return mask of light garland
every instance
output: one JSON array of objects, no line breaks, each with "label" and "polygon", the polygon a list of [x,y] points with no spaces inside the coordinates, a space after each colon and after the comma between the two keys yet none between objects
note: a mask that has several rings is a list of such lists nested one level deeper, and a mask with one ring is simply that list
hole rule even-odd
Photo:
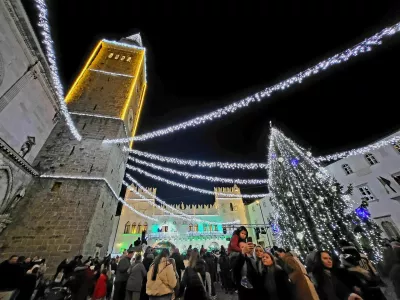
[{"label": "light garland", "polygon": [[132,211],[142,217],[146,219],[154,221],[158,221],[158,219],[150,217],[140,212],[134,208],[132,207],[127,203],[120,197],[117,194],[109,183],[107,179],[102,177],[77,176],[67,175],[50,175],[44,174],[39,176],[42,178],[59,179],[81,180],[91,180],[104,181],[107,185],[116,199],[120,202],[126,206]]},{"label": "light garland", "polygon": [[127,182],[123,181],[123,184],[130,190],[136,194],[144,200],[153,206],[168,214],[172,217],[184,219],[192,222],[205,223],[213,225],[231,225],[240,223],[240,219],[232,222],[213,222],[196,218],[192,216],[186,214],[165,202],[157,196],[151,193],[136,180],[126,173],[126,175],[130,182],[134,184],[146,193],[151,199],[155,198],[154,199],[166,207],[167,207],[173,211],[175,211],[178,215],[172,213],[163,207],[157,205],[152,201],[148,199],[131,187]]},{"label": "light garland", "polygon": [[389,37],[400,31],[400,22],[394,25],[386,28],[352,47],[345,50],[291,77],[272,86],[268,87],[263,90],[234,103],[206,114],[178,124],[127,139],[128,140],[122,139],[104,140],[104,143],[120,143],[133,140],[136,141],[143,141],[166,135],[185,129],[199,126],[234,113],[237,111],[246,107],[253,103],[262,101],[264,98],[268,98],[275,92],[285,90],[292,86],[292,85],[302,83],[302,81],[319,73],[326,70],[332,66],[346,62],[351,58],[372,50],[373,47],[381,45],[383,38]]},{"label": "light garland", "polygon": [[129,157],[129,161],[130,160],[138,164],[142,165],[158,170],[181,176],[187,178],[206,180],[212,182],[219,182],[233,184],[251,185],[258,184],[263,184],[267,183],[267,179],[241,179],[227,178],[208,176],[199,174],[195,174],[164,167],[159,165],[141,160],[133,157]]},{"label": "light garland", "polygon": [[48,12],[45,0],[35,0],[36,7],[39,11],[38,18],[39,19],[38,26],[42,29],[41,33],[43,37],[42,43],[43,43],[45,47],[45,51],[49,65],[50,69],[51,77],[58,101],[60,105],[60,110],[66,121],[66,123],[74,137],[79,141],[82,139],[72,119],[64,100],[64,91],[60,79],[57,66],[55,53],[51,36],[50,26],[48,20]]},{"label": "light garland", "polygon": [[[215,192],[183,184],[173,181],[167,179],[153,174],[143,170],[140,168],[132,166],[128,164],[127,169],[134,171],[158,181],[160,181],[170,185],[173,186],[197,192],[204,194],[213,195],[215,195]],[[268,195],[269,194],[233,194],[221,193],[217,193],[218,195],[223,197],[238,198],[262,198]]]},{"label": "light garland", "polygon": [[193,167],[195,166],[200,167],[209,168],[232,169],[243,169],[247,170],[264,169],[268,168],[266,163],[247,163],[225,162],[212,162],[193,160],[183,159],[171,157],[163,156],[147,152],[140,151],[135,149],[130,149],[125,147],[123,151],[131,153],[149,159],[156,160],[162,162],[181,165],[185,165]]},{"label": "light garland", "polygon": [[366,146],[333,154],[314,158],[315,162],[321,162],[325,161],[338,160],[346,157],[368,153],[372,151],[388,145],[394,144],[400,141],[400,136],[398,135],[389,139],[380,141],[377,142]]},{"label": "light garland", "polygon": [[112,76],[121,77],[125,77],[132,78],[135,76],[131,75],[125,74],[120,73],[110,72],[102,70],[96,69],[88,69],[91,71],[107,75]]}]

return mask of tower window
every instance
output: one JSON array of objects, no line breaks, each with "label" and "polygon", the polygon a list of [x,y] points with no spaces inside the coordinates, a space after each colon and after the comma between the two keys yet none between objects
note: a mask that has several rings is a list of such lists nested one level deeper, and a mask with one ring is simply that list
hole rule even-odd
[{"label": "tower window", "polygon": [[134,234],[136,233],[136,223],[133,223],[131,229],[131,233]]},{"label": "tower window", "polygon": [[129,62],[131,62],[131,57],[128,57],[126,61]]},{"label": "tower window", "polygon": [[400,141],[398,141],[395,143],[394,144],[393,146],[395,150],[399,153],[400,153]]},{"label": "tower window", "polygon": [[55,182],[53,185],[53,187],[51,189],[52,192],[59,191],[61,187],[62,183],[60,182]]},{"label": "tower window", "polygon": [[234,211],[234,208],[232,203],[230,203],[230,210],[233,211]]},{"label": "tower window", "polygon": [[357,187],[361,195],[361,199],[364,200],[368,201],[372,201],[376,200],[375,196],[372,193],[367,185],[365,184],[366,185],[359,186]]},{"label": "tower window", "polygon": [[124,232],[124,234],[129,234],[130,232],[130,228],[131,228],[129,220],[125,225]]},{"label": "tower window", "polygon": [[125,60],[125,56],[122,56],[121,59],[121,61],[124,61]]},{"label": "tower window", "polygon": [[347,175],[352,174],[350,173],[354,173],[353,172],[351,168],[348,164],[343,164],[342,167],[344,171],[346,174]]},{"label": "tower window", "polygon": [[115,56],[115,60],[117,60],[119,58],[119,54],[118,54]]},{"label": "tower window", "polygon": [[108,56],[108,58],[112,58],[113,57],[113,53],[110,53]]},{"label": "tower window", "polygon": [[378,162],[374,155],[371,153],[367,153],[366,155],[365,153],[365,158],[371,166],[377,164]]}]

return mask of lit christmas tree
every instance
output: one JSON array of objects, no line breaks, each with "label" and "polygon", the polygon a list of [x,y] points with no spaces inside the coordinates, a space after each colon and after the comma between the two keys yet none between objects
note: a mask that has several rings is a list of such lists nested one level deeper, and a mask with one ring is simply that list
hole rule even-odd
[{"label": "lit christmas tree", "polygon": [[275,232],[278,242],[284,246],[288,246],[302,257],[307,256],[307,246],[312,245],[321,250],[333,250],[338,248],[338,242],[343,239],[354,244],[359,250],[367,254],[375,261],[382,259],[380,251],[381,244],[380,229],[371,219],[365,204],[354,210],[352,208],[350,195],[352,191],[351,185],[345,192],[342,186],[314,161],[310,152],[301,147],[288,138],[281,132],[275,128],[271,128],[268,163],[268,183],[271,196],[271,202],[274,208],[274,224],[278,224],[279,230]]}]

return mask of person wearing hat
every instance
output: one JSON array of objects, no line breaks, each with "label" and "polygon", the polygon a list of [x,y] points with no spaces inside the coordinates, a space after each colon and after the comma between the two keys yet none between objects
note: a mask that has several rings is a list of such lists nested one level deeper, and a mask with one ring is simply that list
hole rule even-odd
[{"label": "person wearing hat", "polygon": [[130,262],[133,256],[134,251],[133,248],[129,248],[127,252],[127,254],[122,257],[121,258],[118,264],[116,274],[114,285],[114,293],[113,300],[124,300],[125,296],[126,287],[129,276],[128,270],[129,270],[131,266],[131,262]]}]

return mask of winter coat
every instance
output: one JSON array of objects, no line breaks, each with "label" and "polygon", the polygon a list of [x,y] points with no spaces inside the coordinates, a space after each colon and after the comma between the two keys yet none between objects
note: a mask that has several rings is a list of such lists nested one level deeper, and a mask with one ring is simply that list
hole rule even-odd
[{"label": "winter coat", "polygon": [[18,295],[16,299],[17,300],[30,300],[33,293],[35,289],[36,285],[37,276],[34,274],[25,274],[22,281],[19,294]]},{"label": "winter coat", "polygon": [[137,262],[131,267],[130,271],[129,276],[127,283],[126,290],[136,292],[140,292],[142,287],[142,283],[147,274],[147,272],[142,262]]},{"label": "winter coat", "polygon": [[184,270],[185,270],[185,266],[183,262],[183,260],[180,254],[178,253],[174,253],[169,257],[174,259],[176,264],[176,267],[178,274],[181,274],[181,271]]},{"label": "winter coat", "polygon": [[143,264],[147,272],[149,270],[150,266],[154,260],[154,258],[150,258],[146,257],[145,259],[144,257]]},{"label": "winter coat", "polygon": [[228,271],[230,270],[230,266],[229,257],[225,254],[224,254],[220,256],[218,261],[221,271],[223,272],[228,270]]},{"label": "winter coat", "polygon": [[200,279],[199,273],[195,272],[195,270],[191,267],[187,267],[182,275],[182,280],[180,286],[179,297],[184,296],[184,300],[207,300],[211,294],[211,279],[210,274],[206,271],[205,278],[205,283],[203,279]]},{"label": "winter coat", "polygon": [[217,276],[217,268],[213,257],[209,256],[210,257],[205,257],[204,259],[206,263],[207,267],[207,271],[210,275],[211,276],[211,280],[212,282],[216,282]]},{"label": "winter coat", "polygon": [[297,300],[313,300],[318,299],[318,295],[313,284],[308,276],[305,268],[299,260],[299,259],[287,253],[283,258],[284,266],[284,271],[288,274],[291,281],[295,286],[295,292]]},{"label": "winter coat", "polygon": [[241,254],[241,250],[239,246],[240,239],[238,235],[234,233],[230,241],[228,248],[228,255],[232,252],[240,252]]},{"label": "winter coat", "polygon": [[[236,258],[233,267],[233,273],[234,281],[236,284],[238,291],[239,300],[248,299],[255,300],[260,299],[262,293],[261,282],[261,278],[255,268],[251,258],[240,253]],[[247,266],[247,277],[250,282],[253,286],[253,289],[247,289],[240,285],[241,277],[241,271],[245,262]]]},{"label": "winter coat", "polygon": [[314,250],[307,254],[305,261],[305,265],[307,269],[307,271],[309,274],[312,270],[317,252],[318,251]]},{"label": "winter coat", "polygon": [[4,261],[0,264],[0,290],[12,290],[17,289],[19,288],[24,276],[24,270],[20,264],[10,264],[8,260]]},{"label": "winter coat", "polygon": [[[294,290],[294,286],[289,280],[288,276],[285,271],[278,267],[275,267],[274,275],[277,295],[277,299],[282,300],[289,300],[294,298],[293,292]],[[271,298],[270,297],[266,283],[267,281],[267,277],[268,275],[266,270],[264,269],[261,275],[262,280],[262,284],[261,288],[263,297],[263,299],[267,300]]]},{"label": "winter coat", "polygon": [[334,274],[329,275],[324,272],[324,281],[322,285],[318,283],[318,282],[314,275],[311,272],[311,279],[314,284],[320,300],[338,300],[347,299],[351,292],[341,280]]},{"label": "winter coat", "polygon": [[105,275],[103,274],[102,273],[97,281],[92,298],[93,299],[100,299],[106,296],[107,294],[107,285],[108,277]]},{"label": "winter coat", "polygon": [[129,257],[125,256],[123,256],[118,264],[117,269],[116,275],[115,282],[126,282],[128,279],[129,275],[128,271],[131,266],[130,260],[132,260]]},{"label": "winter coat", "polygon": [[176,273],[175,272],[172,264],[168,262],[168,261],[164,256],[160,262],[158,267],[158,271],[156,277],[154,281],[152,279],[154,267],[154,264],[151,265],[148,274],[147,272],[147,276],[146,293],[150,296],[160,296],[170,294],[172,294],[177,283]]}]

